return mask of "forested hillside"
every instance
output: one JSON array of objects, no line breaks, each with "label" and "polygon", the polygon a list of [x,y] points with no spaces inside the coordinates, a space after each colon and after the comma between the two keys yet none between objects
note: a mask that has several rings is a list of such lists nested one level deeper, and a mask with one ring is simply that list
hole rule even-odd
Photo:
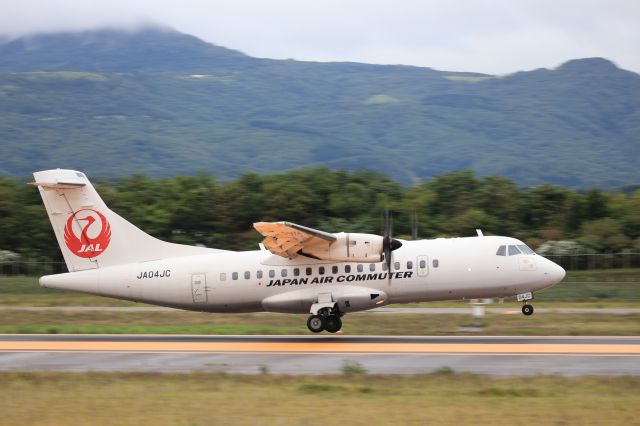
[{"label": "forested hillside", "polygon": [[341,63],[324,63],[258,59],[169,30],[147,29],[133,34],[109,30],[84,33],[44,35],[0,43],[0,175],[21,177],[39,169],[58,167],[81,169],[91,175],[107,178],[142,173],[154,177],[193,174],[200,170],[224,180],[235,178],[246,172],[275,173],[304,166],[325,166],[332,169],[368,169],[378,171],[403,184],[417,184],[423,179],[453,170],[471,169],[480,175],[505,175],[521,187],[549,183],[579,188],[599,187],[614,188],[640,183],[640,75],[619,69],[608,60],[596,58],[571,61],[553,70],[543,69],[498,77],[479,74],[436,71],[428,68]]},{"label": "forested hillside", "polygon": [[[395,235],[401,238],[411,238],[411,218],[415,213],[419,239],[440,236],[472,236],[479,227],[487,234],[518,236],[536,249],[548,241],[566,241],[558,247],[564,253],[640,251],[640,189],[628,194],[612,193],[595,190],[580,192],[557,186],[544,185],[524,190],[508,179],[494,176],[478,178],[471,171],[453,172],[411,187],[403,187],[386,176],[366,171],[346,172],[313,167],[268,176],[246,174],[236,180],[224,183],[206,174],[155,179],[141,175],[100,182],[95,186],[109,207],[147,232],[159,238],[176,242],[229,249],[256,249],[261,237],[252,227],[253,222],[286,220],[332,232],[354,232],[381,233],[384,211],[387,206],[393,215]],[[37,190],[23,182],[0,178],[0,251],[9,250],[20,253],[27,258],[59,258],[59,249]]]}]

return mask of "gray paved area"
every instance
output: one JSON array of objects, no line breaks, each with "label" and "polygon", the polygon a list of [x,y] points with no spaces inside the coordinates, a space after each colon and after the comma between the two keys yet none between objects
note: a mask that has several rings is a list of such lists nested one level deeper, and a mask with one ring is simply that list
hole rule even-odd
[{"label": "gray paved area", "polygon": [[340,373],[345,362],[357,362],[370,373],[389,374],[411,374],[428,373],[444,367],[459,371],[496,375],[517,375],[557,374],[566,376],[587,375],[640,375],[640,357],[637,353],[640,337],[470,337],[448,336],[429,337],[329,336],[187,336],[135,335],[1,335],[0,342],[56,342],[67,341],[90,342],[218,342],[285,343],[343,343],[408,344],[415,343],[499,345],[585,345],[614,345],[619,348],[634,348],[636,355],[606,354],[577,354],[453,353],[313,353],[277,353],[259,352],[253,353],[125,352],[96,351],[86,352],[0,352],[0,371],[32,371],[43,370],[66,371],[120,371],[175,372],[220,371],[235,373],[254,374],[264,372],[291,374],[319,374]]}]

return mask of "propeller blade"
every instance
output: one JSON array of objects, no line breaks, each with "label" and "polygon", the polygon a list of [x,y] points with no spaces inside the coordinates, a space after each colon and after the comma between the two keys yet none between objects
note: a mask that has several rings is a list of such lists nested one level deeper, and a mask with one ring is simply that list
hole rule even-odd
[{"label": "propeller blade", "polygon": [[393,216],[390,214],[387,206],[385,209],[384,221],[383,238],[383,249],[384,261],[387,268],[389,285],[391,283],[392,263],[393,263],[392,254],[393,251],[401,247],[403,245],[400,241],[393,239]]},{"label": "propeller blade", "polygon": [[388,206],[386,206],[385,211],[385,225],[383,245],[384,256],[388,274],[388,283],[391,284],[391,273],[393,242],[394,241],[392,236],[393,228],[392,217],[389,212]]}]

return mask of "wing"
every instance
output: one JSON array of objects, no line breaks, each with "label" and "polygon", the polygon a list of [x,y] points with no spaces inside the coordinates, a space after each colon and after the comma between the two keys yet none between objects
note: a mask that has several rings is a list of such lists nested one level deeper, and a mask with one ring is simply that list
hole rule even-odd
[{"label": "wing", "polygon": [[259,222],[254,224],[254,228],[266,238],[263,241],[264,246],[270,251],[275,254],[287,258],[293,258],[301,254],[309,256],[311,255],[303,252],[307,251],[311,252],[323,248],[326,250],[337,238],[335,235],[289,222]]}]

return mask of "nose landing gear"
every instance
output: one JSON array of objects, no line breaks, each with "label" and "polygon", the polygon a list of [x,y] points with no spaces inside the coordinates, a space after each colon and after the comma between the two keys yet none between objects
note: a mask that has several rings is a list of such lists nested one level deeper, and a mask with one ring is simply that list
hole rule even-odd
[{"label": "nose landing gear", "polygon": [[531,292],[526,292],[528,293],[524,293],[516,295],[517,301],[525,303],[522,307],[522,312],[525,316],[529,316],[533,314],[534,310],[533,306],[526,302],[533,299],[533,293]]},{"label": "nose landing gear", "polygon": [[525,316],[529,316],[533,314],[534,310],[533,306],[529,304],[524,304],[522,307],[522,312]]}]

